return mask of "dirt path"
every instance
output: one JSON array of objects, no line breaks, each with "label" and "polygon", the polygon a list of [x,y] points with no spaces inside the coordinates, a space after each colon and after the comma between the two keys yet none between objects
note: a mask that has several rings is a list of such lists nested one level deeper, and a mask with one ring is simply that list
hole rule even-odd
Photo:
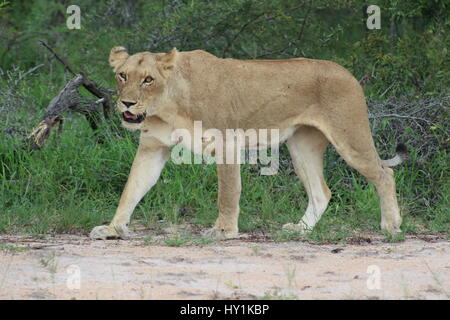
[{"label": "dirt path", "polygon": [[91,241],[85,237],[65,235],[43,240],[3,235],[0,239],[0,299],[229,299],[277,298],[286,299],[446,299],[450,299],[450,242],[432,238],[427,241],[412,238],[400,243],[385,243],[378,239],[371,238],[371,243],[352,245],[315,245],[303,242],[289,242],[281,243],[244,240],[231,240],[199,246],[174,247],[146,244],[141,236],[130,240]]}]

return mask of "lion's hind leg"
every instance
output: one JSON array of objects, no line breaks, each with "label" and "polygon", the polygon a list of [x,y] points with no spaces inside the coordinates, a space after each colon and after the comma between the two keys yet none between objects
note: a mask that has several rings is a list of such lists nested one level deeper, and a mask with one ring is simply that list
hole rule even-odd
[{"label": "lion's hind leg", "polygon": [[343,157],[346,162],[369,180],[375,186],[380,199],[381,211],[381,228],[392,234],[400,233],[400,227],[402,220],[397,202],[393,170],[386,166],[383,166],[375,147],[367,118],[363,118],[359,124],[359,128],[350,126],[343,128],[337,125],[330,135],[330,140],[339,154]]},{"label": "lion's hind leg", "polygon": [[323,172],[323,155],[329,143],[325,136],[317,128],[310,126],[301,126],[287,141],[287,145],[292,159],[295,171],[297,175],[303,183],[308,195],[308,204],[306,212],[298,224],[286,224],[282,228],[289,231],[298,231],[302,233],[312,230],[315,225],[320,219],[327,207],[331,197],[331,193],[324,179]]}]

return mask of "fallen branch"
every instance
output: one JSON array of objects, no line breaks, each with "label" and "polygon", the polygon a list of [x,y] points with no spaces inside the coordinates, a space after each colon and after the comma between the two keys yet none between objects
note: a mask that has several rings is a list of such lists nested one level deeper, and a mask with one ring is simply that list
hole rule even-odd
[{"label": "fallen branch", "polygon": [[98,127],[98,123],[100,120],[100,112],[98,106],[105,101],[103,98],[98,100],[86,98],[78,92],[78,88],[84,84],[84,77],[78,74],[75,78],[68,82],[64,88],[59,93],[49,104],[45,111],[45,114],[42,121],[36,126],[25,140],[27,147],[32,150],[41,149],[53,128],[59,123],[60,125],[60,132],[62,128],[63,114],[68,111],[76,112],[85,116],[91,127],[95,131]]},{"label": "fallen branch", "polygon": [[[64,66],[65,70],[72,74],[74,78],[68,82],[55,98],[52,99],[45,111],[45,114],[42,120],[31,132],[25,139],[26,147],[32,150],[41,149],[50,134],[52,129],[59,123],[59,133],[62,129],[63,114],[68,111],[79,113],[85,116],[90,126],[94,131],[98,129],[98,124],[101,120],[101,114],[99,105],[103,105],[103,115],[105,119],[109,119],[109,114],[113,103],[112,98],[113,91],[102,87],[90,79],[82,72],[76,73],[62,57],[57,54],[55,50],[43,41],[39,41],[43,46],[50,51],[55,58]],[[81,85],[98,99],[90,99],[80,94],[78,89]],[[43,65],[39,65],[32,69],[23,76],[30,73]],[[18,78],[17,82],[22,80]]]},{"label": "fallen branch", "polygon": [[65,60],[56,53],[57,52],[44,41],[40,41],[41,44],[50,51],[53,55],[64,67],[64,68],[74,76],[78,76],[76,75],[79,74],[83,76],[83,81],[82,85],[92,94],[98,98],[103,99],[102,103],[103,107],[103,114],[106,120],[108,119],[113,103],[111,95],[113,91],[111,91],[102,87],[95,82],[89,79],[83,71],[76,73],[68,64]]}]

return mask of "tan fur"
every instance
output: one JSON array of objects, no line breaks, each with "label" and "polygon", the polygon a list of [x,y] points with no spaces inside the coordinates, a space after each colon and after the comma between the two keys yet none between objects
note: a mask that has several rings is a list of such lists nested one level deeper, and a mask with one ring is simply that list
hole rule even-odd
[{"label": "tan fur", "polygon": [[[168,53],[156,53],[144,52],[129,56],[122,47],[112,48],[109,60],[116,73],[117,86],[119,94],[118,108],[121,112],[128,111],[136,115],[146,114],[145,120],[138,124],[123,123],[126,128],[141,131],[140,145],[114,219],[110,225],[97,227],[90,233],[93,238],[119,237],[124,235],[132,212],[138,202],[157,180],[167,158],[169,148],[177,142],[171,140],[172,130],[184,128],[193,131],[193,121],[201,119],[203,129],[279,129],[281,139],[270,143],[281,143],[286,139],[296,171],[308,192],[309,204],[306,213],[299,224],[288,224],[285,228],[303,231],[312,229],[325,210],[331,195],[323,176],[323,153],[330,142],[348,164],[357,170],[375,185],[380,197],[382,217],[381,227],[391,233],[399,232],[401,220],[397,203],[393,173],[386,165],[396,163],[380,160],[371,135],[366,104],[363,91],[359,83],[347,70],[333,62],[301,58],[285,60],[249,60],[221,59],[204,51],[179,52],[175,49]],[[241,189],[239,165],[225,165],[218,165],[219,193],[219,217],[211,233],[216,236],[235,237],[238,231],[239,198]],[[155,80],[150,84],[142,83],[146,76],[150,76]],[[121,101],[130,101],[136,104],[127,109]],[[120,77],[125,74],[126,81]]]}]

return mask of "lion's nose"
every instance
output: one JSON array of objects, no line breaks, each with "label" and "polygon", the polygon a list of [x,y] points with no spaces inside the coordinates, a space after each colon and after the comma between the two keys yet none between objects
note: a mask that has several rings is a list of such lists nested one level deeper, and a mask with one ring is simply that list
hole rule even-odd
[{"label": "lion's nose", "polygon": [[136,104],[136,102],[124,101],[122,100],[121,102],[128,108]]}]

